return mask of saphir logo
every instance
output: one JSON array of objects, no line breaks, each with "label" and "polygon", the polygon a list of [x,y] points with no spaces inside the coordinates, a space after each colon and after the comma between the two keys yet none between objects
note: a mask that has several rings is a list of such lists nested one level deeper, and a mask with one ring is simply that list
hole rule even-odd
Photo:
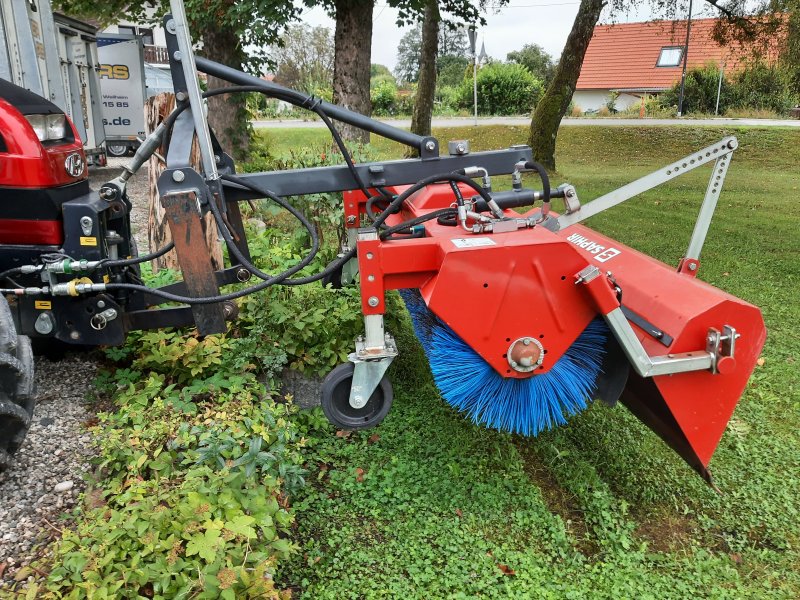
[{"label": "saphir logo", "polygon": [[618,255],[621,254],[621,251],[612,247],[608,248],[584,237],[578,233],[574,233],[565,239],[595,256],[593,258],[599,262],[605,262]]}]

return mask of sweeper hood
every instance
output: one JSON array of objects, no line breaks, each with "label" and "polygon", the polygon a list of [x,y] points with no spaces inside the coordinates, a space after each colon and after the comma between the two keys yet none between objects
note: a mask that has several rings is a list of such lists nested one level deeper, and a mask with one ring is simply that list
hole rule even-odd
[{"label": "sweeper hood", "polygon": [[[612,206],[681,172],[682,160],[634,185],[580,207],[573,187],[560,188],[552,192],[565,198],[566,212],[560,216],[546,208],[521,214],[507,208],[509,193],[499,194],[496,214],[482,215],[473,189],[461,183],[446,182],[413,189],[398,186],[390,191],[397,197],[408,196],[398,210],[385,219],[388,226],[419,221],[440,213],[416,234],[413,228],[382,239],[362,228],[357,245],[364,315],[381,315],[385,289],[417,289],[403,294],[431,364],[433,375],[446,400],[481,424],[529,435],[565,421],[566,417],[584,408],[587,399],[600,398],[612,406],[619,400],[710,483],[708,465],[765,343],[766,332],[759,308],[697,279],[699,255],[735,140],[731,138],[688,158],[698,162],[715,162],[714,172],[689,249],[677,270],[579,223],[599,209],[596,203]],[[344,202],[356,205],[366,200],[357,193],[350,193]]]}]

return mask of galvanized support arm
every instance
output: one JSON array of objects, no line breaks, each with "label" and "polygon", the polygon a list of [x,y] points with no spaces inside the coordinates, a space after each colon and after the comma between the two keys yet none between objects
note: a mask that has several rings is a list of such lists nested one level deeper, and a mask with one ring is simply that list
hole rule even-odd
[{"label": "galvanized support arm", "polygon": [[722,333],[712,327],[708,330],[704,348],[695,351],[654,356],[648,354],[621,307],[614,291],[597,266],[589,265],[576,274],[576,284],[582,284],[587,290],[604,319],[635,371],[643,378],[705,370],[713,373],[728,372],[735,366],[735,342],[739,335],[732,326],[724,325]]},{"label": "galvanized support arm", "polygon": [[[731,154],[739,146],[735,137],[729,136],[716,143],[691,154],[669,165],[642,177],[624,186],[606,194],[576,209],[559,216],[558,223],[561,229],[583,221],[591,217],[671,180],[685,173],[711,162],[724,160],[728,163]],[[709,186],[709,191],[714,186],[714,192],[717,196],[721,188],[725,173],[718,173],[719,166],[717,164]]]}]

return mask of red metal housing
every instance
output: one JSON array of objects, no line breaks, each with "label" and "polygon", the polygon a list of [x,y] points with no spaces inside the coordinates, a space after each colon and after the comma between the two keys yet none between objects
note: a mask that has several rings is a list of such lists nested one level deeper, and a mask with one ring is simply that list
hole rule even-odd
[{"label": "red metal housing", "polygon": [[[595,317],[620,306],[615,294],[609,293],[601,307],[583,285],[576,285],[576,274],[588,265],[597,265],[603,273],[611,272],[623,295],[624,306],[672,337],[668,346],[637,325],[631,324],[649,357],[705,350],[708,328],[734,327],[741,336],[736,343],[735,361],[720,365],[720,373],[700,371],[643,378],[632,372],[621,400],[703,475],[754,367],[767,335],[759,309],[752,305],[583,226],[573,225],[555,233],[543,227],[508,232],[477,235],[429,220],[426,224],[426,238],[360,242],[358,251],[364,314],[382,313],[384,289],[419,288],[427,306],[503,377],[526,378],[547,372]],[[386,224],[395,224],[453,204],[453,195],[449,185],[433,185],[411,196],[399,214],[390,216]],[[537,338],[546,352],[541,366],[529,374],[510,369],[506,355],[511,341],[525,336]],[[353,216],[364,199],[360,192],[345,193],[346,213]],[[382,302],[371,308],[367,299],[376,295]],[[358,219],[351,219],[349,226],[358,227]],[[473,195],[463,187],[464,196]]]}]

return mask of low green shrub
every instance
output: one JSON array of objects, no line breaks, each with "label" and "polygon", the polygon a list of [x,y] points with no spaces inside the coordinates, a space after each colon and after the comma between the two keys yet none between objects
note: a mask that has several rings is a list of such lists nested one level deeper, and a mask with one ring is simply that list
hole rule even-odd
[{"label": "low green shrub", "polygon": [[370,96],[373,114],[379,116],[388,116],[396,113],[397,95],[397,88],[395,84],[388,80],[384,80],[377,83],[370,91]]},{"label": "low green shrub", "polygon": [[[85,494],[85,503],[75,530],[66,530],[55,549],[54,564],[46,584],[48,590],[62,598],[85,598],[191,597],[196,598],[281,598],[289,596],[274,587],[271,574],[277,561],[287,557],[296,547],[286,538],[293,520],[286,497],[304,484],[298,451],[303,443],[288,417],[294,410],[291,404],[277,404],[250,373],[237,375],[220,371],[177,385],[196,369],[189,365],[176,376],[136,371],[137,361],[156,361],[144,354],[153,350],[152,340],[142,338],[131,369],[120,369],[103,381],[106,391],[114,391],[112,412],[101,413],[92,431],[97,451],[94,461],[99,483]],[[159,342],[171,357],[187,340],[175,333]],[[163,361],[169,371],[176,371],[171,359]]]},{"label": "low green shrub", "polygon": [[[767,110],[778,114],[785,113],[798,99],[791,93],[787,72],[776,66],[770,66],[759,62],[748,65],[743,69],[732,74],[723,74],[721,89],[719,66],[709,65],[687,71],[684,88],[683,113],[715,113],[718,92],[719,90],[719,113],[724,114],[729,111],[754,110]],[[680,93],[680,82],[676,82],[672,88],[661,94],[659,100],[662,107],[677,109]]]},{"label": "low green shrub", "polygon": [[[543,90],[541,81],[535,78],[524,66],[514,63],[492,63],[481,68],[477,74],[478,110],[480,114],[493,115],[504,115],[529,114],[533,109],[541,96]],[[460,105],[465,108],[473,106],[473,78],[465,79],[460,88]]]}]

